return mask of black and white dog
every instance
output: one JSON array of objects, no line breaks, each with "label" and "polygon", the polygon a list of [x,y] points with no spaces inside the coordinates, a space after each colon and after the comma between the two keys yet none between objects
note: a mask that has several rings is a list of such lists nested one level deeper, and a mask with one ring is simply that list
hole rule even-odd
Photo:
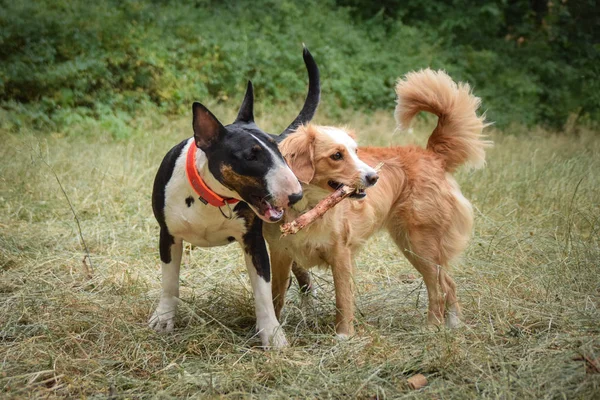
[{"label": "black and white dog", "polygon": [[209,110],[199,103],[193,103],[193,137],[185,140],[174,147],[167,153],[160,166],[154,182],[152,201],[154,214],[160,226],[159,250],[162,263],[162,293],[157,307],[149,321],[149,326],[159,332],[169,332],[173,330],[179,294],[179,274],[184,240],[198,247],[222,246],[236,241],[241,245],[254,294],[257,328],[263,346],[279,348],[288,344],[275,315],[272,298],[270,262],[262,232],[262,222],[278,222],[283,216],[284,210],[302,198],[301,186],[277,148],[277,141],[312,119],[318,106],[320,95],[319,70],[306,47],[303,54],[309,77],[308,94],[300,114],[280,136],[268,135],[253,122],[253,89],[250,81],[236,121],[224,127]]}]

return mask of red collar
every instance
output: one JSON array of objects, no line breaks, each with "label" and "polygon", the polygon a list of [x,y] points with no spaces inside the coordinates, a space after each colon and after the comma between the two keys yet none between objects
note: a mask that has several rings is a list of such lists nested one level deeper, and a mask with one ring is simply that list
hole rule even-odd
[{"label": "red collar", "polygon": [[222,197],[210,189],[198,173],[195,163],[195,157],[197,146],[192,142],[189,146],[186,159],[186,173],[188,181],[196,193],[199,197],[200,201],[213,206],[220,207],[229,204],[234,204],[240,201],[238,199]]}]

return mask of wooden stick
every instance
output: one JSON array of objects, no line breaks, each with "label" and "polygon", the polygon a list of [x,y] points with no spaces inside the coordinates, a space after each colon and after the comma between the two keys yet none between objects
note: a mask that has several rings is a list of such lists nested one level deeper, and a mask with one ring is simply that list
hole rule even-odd
[{"label": "wooden stick", "polygon": [[321,201],[313,208],[300,216],[293,221],[285,224],[280,227],[282,234],[282,238],[290,234],[294,234],[325,214],[330,209],[340,202],[355,191],[355,189],[345,185],[343,185]]},{"label": "wooden stick", "polygon": [[[285,224],[280,227],[280,231],[282,232],[282,238],[290,234],[296,234],[296,233],[322,216],[330,209],[354,192],[355,188],[343,185],[321,201],[312,209],[303,214],[291,222]],[[385,163],[381,162],[373,168],[376,172],[380,172]]]}]

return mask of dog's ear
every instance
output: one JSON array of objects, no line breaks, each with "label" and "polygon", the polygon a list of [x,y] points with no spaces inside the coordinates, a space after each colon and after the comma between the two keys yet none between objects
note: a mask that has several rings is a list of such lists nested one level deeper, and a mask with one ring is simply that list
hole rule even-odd
[{"label": "dog's ear", "polygon": [[218,120],[208,109],[198,102],[194,102],[192,107],[193,117],[193,127],[195,143],[201,149],[205,151],[221,137],[225,134],[226,130]]},{"label": "dog's ear", "polygon": [[254,99],[252,82],[248,80],[247,88],[242,104],[239,110],[238,114],[234,123],[249,123],[254,122],[253,107]]},{"label": "dog's ear", "polygon": [[301,127],[300,129],[286,138],[279,144],[279,148],[286,161],[300,182],[307,184],[311,182],[314,176],[315,172],[314,154],[315,150],[315,136],[312,131]]}]

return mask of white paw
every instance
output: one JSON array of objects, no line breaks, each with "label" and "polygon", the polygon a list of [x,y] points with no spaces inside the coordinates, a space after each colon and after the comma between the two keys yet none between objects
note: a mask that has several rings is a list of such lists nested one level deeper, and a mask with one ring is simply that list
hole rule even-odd
[{"label": "white paw", "polygon": [[336,333],[336,335],[335,336],[338,341],[346,341],[351,337],[347,334],[341,333]]},{"label": "white paw", "polygon": [[462,324],[462,323],[456,312],[450,310],[447,314],[445,322],[445,326],[448,328],[452,329],[459,328]]},{"label": "white paw", "polygon": [[177,302],[177,298],[173,297],[167,298],[161,298],[161,299],[156,309],[148,321],[148,326],[157,332],[162,333],[169,333],[173,331],[175,319]]},{"label": "white paw", "polygon": [[278,325],[271,328],[264,328],[259,331],[259,336],[261,340],[263,348],[279,349],[284,348],[288,346],[288,342],[281,326]]}]

